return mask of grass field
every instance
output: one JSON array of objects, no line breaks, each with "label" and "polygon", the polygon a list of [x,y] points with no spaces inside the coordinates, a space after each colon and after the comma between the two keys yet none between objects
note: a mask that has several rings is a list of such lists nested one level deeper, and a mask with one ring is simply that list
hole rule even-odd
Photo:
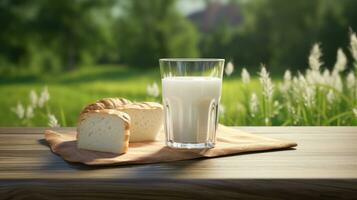
[{"label": "grass field", "polygon": [[[220,117],[220,123],[228,125],[357,125],[357,110],[356,106],[357,100],[357,89],[354,73],[350,73],[349,79],[332,72],[327,75],[316,71],[315,75],[311,71],[304,75],[293,76],[289,78],[271,80],[268,73],[264,75],[261,71],[259,76],[250,77],[249,83],[243,83],[240,76],[240,70],[229,76],[224,77],[221,103],[223,108]],[[1,77],[0,84],[0,91],[1,95],[0,102],[0,126],[47,126],[49,121],[48,112],[57,116],[60,126],[75,126],[79,112],[84,106],[101,98],[108,97],[124,97],[134,101],[154,101],[161,102],[161,95],[154,97],[147,94],[147,86],[155,82],[161,87],[159,68],[145,70],[133,69],[123,66],[98,66],[82,68],[74,71],[53,75],[9,77]],[[40,109],[35,109],[32,118],[20,120],[13,110],[19,102],[25,106],[30,104],[29,92],[33,89],[38,95],[46,85],[50,95],[49,103]],[[314,79],[312,74],[320,79],[315,83]],[[283,92],[281,86],[288,87]],[[252,99],[255,92],[257,100]],[[327,86],[319,86],[325,82]],[[353,85],[350,84],[353,77]]]},{"label": "grass field", "polygon": [[[29,92],[33,89],[38,93],[42,90],[44,86],[47,86],[50,94],[49,104],[47,108],[59,118],[60,123],[69,126],[74,126],[81,108],[87,104],[103,97],[124,97],[136,101],[156,101],[161,102],[161,96],[157,97],[151,97],[147,95],[147,85],[156,82],[160,85],[160,75],[158,69],[143,70],[131,69],[121,66],[96,66],[98,67],[85,68],[70,72],[49,76],[22,77],[2,79],[0,83],[0,90],[2,97],[0,100],[0,126],[17,126],[21,125],[32,126],[47,126],[47,117],[35,112],[36,117],[25,124],[21,124],[16,115],[11,110],[19,101],[23,104],[29,104]],[[224,80],[222,101],[226,108],[225,113],[230,116],[221,118],[223,123],[234,124],[239,124],[238,120],[231,116],[237,115],[236,106],[235,102],[242,97],[240,82],[237,78],[233,78],[229,77]],[[65,116],[65,123],[61,119],[61,114],[62,110]]]}]

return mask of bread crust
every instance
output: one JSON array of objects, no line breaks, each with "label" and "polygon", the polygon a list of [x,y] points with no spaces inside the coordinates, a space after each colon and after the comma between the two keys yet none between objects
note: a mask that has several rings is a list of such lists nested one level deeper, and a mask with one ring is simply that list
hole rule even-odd
[{"label": "bread crust", "polygon": [[80,136],[79,131],[79,129],[80,123],[91,115],[91,114],[96,113],[112,115],[115,115],[121,118],[124,122],[124,146],[123,153],[125,153],[127,152],[129,147],[130,129],[130,121],[131,121],[130,117],[127,113],[119,111],[115,109],[102,109],[100,110],[89,110],[86,112],[81,114],[78,121],[77,130],[77,139],[78,141]]},{"label": "bread crust", "polygon": [[150,110],[161,109],[162,111],[163,107],[161,104],[154,102],[132,102],[134,103],[126,104],[122,106],[117,107],[116,109],[120,110],[123,109],[146,109]]},{"label": "bread crust", "polygon": [[118,107],[132,103],[130,100],[123,98],[104,98],[99,100],[94,103],[90,104],[83,108],[80,115],[89,111],[96,110],[111,109],[115,109]]},{"label": "bread crust", "polygon": [[153,110],[158,109],[163,110],[163,106],[161,104],[154,102],[131,102],[131,101],[124,98],[105,98],[100,100],[99,100],[94,103],[90,104],[87,106],[82,110],[80,115],[81,115],[87,112],[95,110],[112,109],[120,110],[131,109],[144,109]]}]

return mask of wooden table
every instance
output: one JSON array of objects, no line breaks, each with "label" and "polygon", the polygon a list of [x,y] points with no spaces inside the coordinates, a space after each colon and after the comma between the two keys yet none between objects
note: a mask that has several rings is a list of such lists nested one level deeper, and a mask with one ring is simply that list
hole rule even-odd
[{"label": "wooden table", "polygon": [[[290,199],[305,198],[306,200],[319,198],[324,199],[357,199],[357,128],[349,127],[238,127],[242,129],[254,133],[276,138],[287,139],[295,141],[300,145],[294,150],[275,151],[247,154],[217,158],[175,162],[171,163],[96,168],[66,162],[51,152],[43,139],[43,128],[0,128],[0,199],[46,199],[50,197],[57,199],[69,198],[82,199],[112,198],[119,199],[135,198],[140,199],[184,199],[228,199],[240,197],[244,199]],[[71,127],[60,130],[73,130]]]}]

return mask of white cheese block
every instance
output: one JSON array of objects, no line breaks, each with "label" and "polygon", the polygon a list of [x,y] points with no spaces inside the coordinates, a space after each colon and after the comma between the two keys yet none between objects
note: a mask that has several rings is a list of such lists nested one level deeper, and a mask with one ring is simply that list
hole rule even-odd
[{"label": "white cheese block", "polygon": [[79,149],[83,149],[90,150],[120,154],[127,152],[129,143],[129,135],[130,117],[125,113],[112,109],[105,109],[101,110],[92,110],[85,113],[81,115],[77,129],[78,134],[77,137],[77,145]]}]

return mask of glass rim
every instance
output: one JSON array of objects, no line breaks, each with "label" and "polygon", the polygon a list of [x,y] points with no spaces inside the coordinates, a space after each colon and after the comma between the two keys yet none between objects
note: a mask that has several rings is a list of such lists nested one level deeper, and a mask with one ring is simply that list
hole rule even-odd
[{"label": "glass rim", "polygon": [[158,60],[161,62],[191,62],[220,62],[225,61],[225,59],[217,58],[162,58]]}]

